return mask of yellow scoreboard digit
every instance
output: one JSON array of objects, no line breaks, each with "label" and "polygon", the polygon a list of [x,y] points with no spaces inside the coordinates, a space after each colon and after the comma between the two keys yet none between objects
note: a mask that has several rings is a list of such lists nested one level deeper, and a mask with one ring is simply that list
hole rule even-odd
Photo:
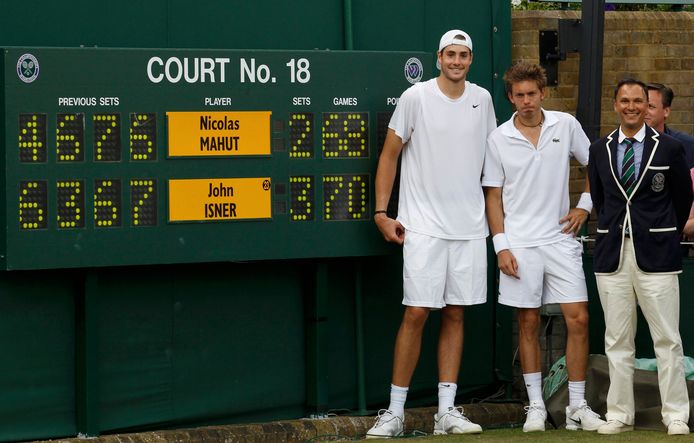
[{"label": "yellow scoreboard digit", "polygon": [[122,151],[120,113],[100,113],[93,116],[93,139],[94,161],[101,162],[117,162],[121,160],[121,151]]},{"label": "yellow scoreboard digit", "polygon": [[47,229],[47,204],[48,200],[47,193],[47,182],[43,180],[35,181],[21,181],[19,185],[19,208],[18,212],[20,229],[24,230]]},{"label": "yellow scoreboard digit", "polygon": [[369,176],[366,174],[356,175],[346,174],[344,175],[327,175],[323,176],[323,191],[324,213],[324,220],[328,221],[349,220],[357,220],[369,218],[368,206],[369,206]]},{"label": "yellow scoreboard digit", "polygon": [[94,183],[94,217],[95,227],[100,228],[121,226],[122,201],[121,194],[121,179],[97,179]]},{"label": "yellow scoreboard digit", "polygon": [[369,136],[368,113],[364,112],[334,112],[332,113],[323,113],[322,142],[322,150],[324,158],[348,157],[369,157],[369,147],[368,138]]},{"label": "yellow scoreboard digit", "polygon": [[290,186],[290,216],[292,221],[305,221],[314,219],[314,189],[313,182],[314,178],[311,176],[294,176],[289,178]]},{"label": "yellow scoreboard digit", "polygon": [[80,162],[84,160],[84,113],[79,113],[75,114],[59,113],[56,119],[56,154],[58,162]]},{"label": "yellow scoreboard digit", "polygon": [[157,156],[156,146],[157,124],[155,113],[130,113],[130,132],[129,136],[130,142],[130,159],[133,161],[151,161],[156,160]]},{"label": "yellow scoreboard digit", "polygon": [[314,150],[313,147],[314,140],[313,133],[313,113],[303,112],[305,113],[290,113],[289,118],[289,129],[290,150],[289,152],[290,158],[312,158]]},{"label": "yellow scoreboard digit", "polygon": [[31,114],[19,114],[19,135],[18,139],[19,151],[19,161],[29,163],[41,163],[46,162],[46,114],[41,114],[33,113]]},{"label": "yellow scoreboard digit", "polygon": [[131,222],[133,227],[152,226],[157,226],[157,208],[158,204],[157,187],[157,180],[152,178],[134,179],[130,181],[130,191]]},{"label": "yellow scoreboard digit", "polygon": [[84,217],[85,200],[84,195],[84,180],[60,180],[56,182],[57,192],[57,222],[60,229],[82,228],[85,226]]}]

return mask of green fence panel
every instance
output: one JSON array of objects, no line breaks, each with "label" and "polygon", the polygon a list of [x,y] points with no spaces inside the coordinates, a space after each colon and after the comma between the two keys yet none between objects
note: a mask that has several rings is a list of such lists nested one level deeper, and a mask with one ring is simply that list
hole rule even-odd
[{"label": "green fence panel", "polygon": [[343,38],[343,1],[306,0],[299,2],[290,2],[278,1],[270,2],[238,1],[231,3],[225,0],[209,0],[197,3],[195,7],[183,0],[169,0],[168,5],[169,26],[167,47],[182,48],[227,48],[308,49],[327,49],[336,50],[345,49]]},{"label": "green fence panel", "polygon": [[216,420],[266,420],[275,417],[288,418],[303,414],[304,405],[304,338],[302,271],[294,264],[279,265],[268,263],[214,264],[192,268],[180,266],[166,268],[156,267],[147,273],[132,268],[135,275],[123,280],[121,270],[100,273],[98,287],[100,336],[99,359],[100,430],[108,432],[156,423],[163,425],[194,423],[212,423]]},{"label": "green fence panel", "polygon": [[149,0],[145,2],[134,2],[126,0],[111,0],[107,2],[95,2],[87,0],[72,0],[68,2],[58,2],[46,0],[40,0],[30,4],[19,1],[3,1],[0,7],[0,46],[40,46],[89,47],[93,46],[106,47],[167,47],[168,17],[167,10],[170,2],[166,0]]},{"label": "green fence panel", "polygon": [[73,294],[79,288],[80,282],[76,272],[65,272],[43,271],[34,272],[0,273],[0,362],[3,375],[0,379],[0,440],[4,441],[37,439],[49,436],[67,436],[76,434],[75,413],[74,324],[75,312]]}]

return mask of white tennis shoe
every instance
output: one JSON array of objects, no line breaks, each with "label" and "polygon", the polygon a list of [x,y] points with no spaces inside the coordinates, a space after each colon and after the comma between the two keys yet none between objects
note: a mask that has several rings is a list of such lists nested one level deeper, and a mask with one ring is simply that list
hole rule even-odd
[{"label": "white tennis shoe", "polygon": [[481,433],[482,429],[481,426],[470,421],[465,415],[462,407],[449,407],[447,412],[439,415],[438,413],[434,415],[434,435],[457,434],[468,434]]},{"label": "white tennis shoe", "polygon": [[369,430],[366,435],[366,438],[380,438],[397,437],[402,436],[404,429],[404,422],[402,418],[393,414],[390,410],[380,409],[375,424]]},{"label": "white tennis shoe", "polygon": [[587,404],[587,403],[584,399],[578,407],[573,407],[567,406],[566,411],[566,430],[573,430],[597,431],[600,426],[606,424],[606,421],[602,420],[599,414],[595,413]]},{"label": "white tennis shoe", "polygon": [[526,411],[526,420],[523,426],[523,432],[540,432],[545,431],[545,423],[547,416],[547,412],[544,406],[541,402],[532,402],[524,408]]}]

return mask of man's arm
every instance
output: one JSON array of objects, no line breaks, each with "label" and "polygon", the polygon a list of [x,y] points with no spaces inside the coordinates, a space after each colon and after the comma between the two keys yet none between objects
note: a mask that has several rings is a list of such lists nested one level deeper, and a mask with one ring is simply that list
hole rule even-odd
[{"label": "man's arm", "polygon": [[484,187],[486,212],[489,226],[493,237],[495,237],[495,249],[497,252],[497,260],[499,269],[505,274],[519,279],[517,261],[511,252],[507,241],[504,234],[504,217],[502,197],[502,188],[498,187]]},{"label": "man's arm", "polygon": [[571,118],[572,125],[571,150],[571,154],[578,162],[586,167],[586,172],[584,190],[575,208],[569,210],[567,214],[559,220],[560,225],[563,224],[562,233],[576,235],[586,221],[589,216],[593,206],[590,193],[590,186],[588,170],[588,164],[590,153],[590,142],[581,125],[575,118]]},{"label": "man's arm", "polygon": [[558,221],[561,224],[565,224],[562,229],[562,233],[571,233],[575,236],[586,221],[592,209],[592,201],[590,195],[590,184],[588,171],[586,168],[586,173],[584,189],[580,199],[575,208],[570,209],[568,213]]},{"label": "man's arm", "polygon": [[690,212],[689,217],[685,225],[683,230],[684,238],[690,241],[694,240],[694,205],[692,205]]},{"label": "man's arm", "polygon": [[683,230],[691,210],[693,194],[692,191],[692,183],[690,171],[685,162],[684,148],[679,144],[675,147],[674,154],[670,165],[671,185],[673,201],[674,208],[677,218],[678,230]]},{"label": "man's arm", "polygon": [[596,158],[592,151],[589,160],[587,176],[590,183],[590,192],[592,201],[597,214],[599,214],[600,209],[603,205],[604,201],[604,195]]},{"label": "man's arm", "polygon": [[[380,155],[375,181],[375,187],[376,211],[383,211],[387,209],[397,170],[398,159],[404,145],[401,138],[396,134],[394,130],[389,128],[386,137],[382,151]],[[386,213],[380,212],[374,215],[374,221],[386,241],[402,244],[404,240],[404,227],[397,221],[388,217]]]}]

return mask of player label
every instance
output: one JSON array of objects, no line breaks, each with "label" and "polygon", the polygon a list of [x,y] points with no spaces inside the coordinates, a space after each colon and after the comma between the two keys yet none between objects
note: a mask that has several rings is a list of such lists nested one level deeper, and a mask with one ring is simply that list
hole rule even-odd
[{"label": "player label", "polygon": [[271,180],[268,176],[259,178],[238,178],[172,179],[168,181],[169,195],[169,222],[256,219],[271,219]]},{"label": "player label", "polygon": [[226,112],[167,112],[168,122],[168,157],[193,157],[208,156],[221,157],[255,155],[270,155],[270,123],[271,111],[230,111]]}]

